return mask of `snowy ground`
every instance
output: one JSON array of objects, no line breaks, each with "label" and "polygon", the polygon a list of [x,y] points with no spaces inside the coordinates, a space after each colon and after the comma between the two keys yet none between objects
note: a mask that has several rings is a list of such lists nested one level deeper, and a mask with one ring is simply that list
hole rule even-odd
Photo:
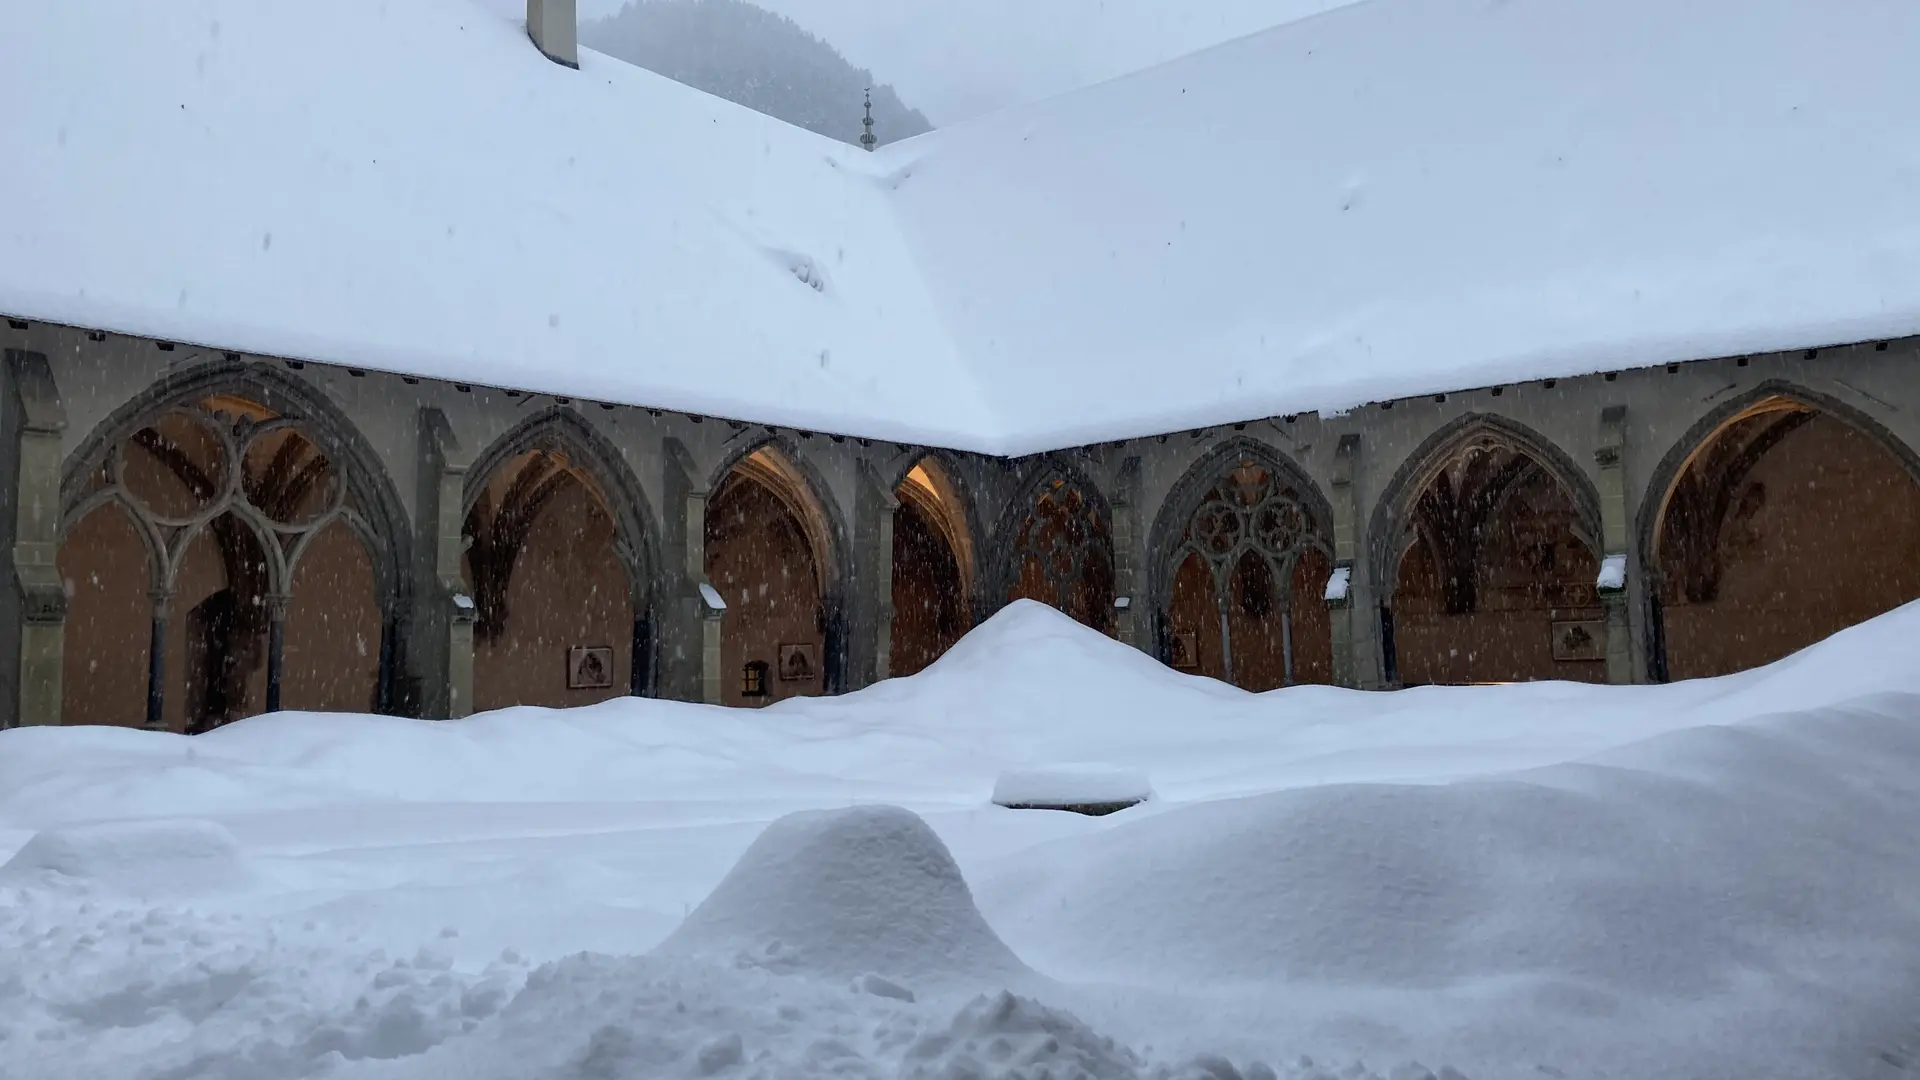
[{"label": "snowy ground", "polygon": [[[1035,604],[1006,610],[926,673],[845,697],[743,712],[634,700],[564,713],[517,709],[450,724],[315,714],[255,719],[197,739],[113,729],[21,729],[0,736],[0,1078],[411,1078],[894,1077],[1091,1080],[1370,1077],[1866,1078],[1920,1076],[1920,681],[1911,662],[1920,606],[1904,609],[1762,671],[1718,681],[1622,690],[1545,684],[1372,695],[1306,687],[1257,697],[1172,672]],[[1028,789],[1065,765],[1068,777],[1145,777],[1154,800],[1106,818],[995,808],[987,799],[1004,771]]]}]

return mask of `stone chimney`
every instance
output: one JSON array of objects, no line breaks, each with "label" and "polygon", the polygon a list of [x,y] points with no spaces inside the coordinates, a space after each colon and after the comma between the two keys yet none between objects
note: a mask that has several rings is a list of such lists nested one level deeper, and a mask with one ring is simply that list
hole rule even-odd
[{"label": "stone chimney", "polygon": [[528,0],[527,13],[527,25],[529,36],[542,53],[555,62],[578,69],[576,0]]}]

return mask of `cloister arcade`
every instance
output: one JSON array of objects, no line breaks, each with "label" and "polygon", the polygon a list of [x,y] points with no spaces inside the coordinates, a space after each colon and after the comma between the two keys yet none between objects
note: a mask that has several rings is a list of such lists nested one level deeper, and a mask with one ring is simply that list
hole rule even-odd
[{"label": "cloister arcade", "polygon": [[1649,566],[1656,584],[1649,598],[1653,677],[1660,681],[1722,675],[1770,662],[1920,596],[1920,463],[1908,448],[1865,414],[1790,386],[1763,386],[1704,417],[1670,454],[1644,515]]},{"label": "cloister arcade", "polygon": [[62,712],[70,721],[133,722],[191,732],[205,730],[241,717],[281,709],[376,711],[391,705],[393,659],[392,615],[405,591],[391,501],[341,417],[290,381],[214,372],[213,377],[161,384],[108,419],[70,463],[63,485],[58,566],[68,597]]},{"label": "cloister arcade", "polygon": [[709,499],[705,524],[705,562],[707,579],[727,604],[722,624],[722,671],[737,674],[726,686],[723,701],[730,705],[764,705],[788,697],[838,692],[843,680],[839,574],[840,550],[821,491],[779,447],[763,446],[744,456],[725,473]]},{"label": "cloister arcade", "polygon": [[1329,511],[1324,498],[1300,469],[1256,442],[1239,438],[1212,452],[1191,468],[1163,506],[1155,563],[1165,599],[1158,644],[1158,656],[1175,669],[1216,678],[1255,692],[1296,684],[1332,682],[1332,620],[1323,594],[1332,569]]},{"label": "cloister arcade", "polygon": [[1114,632],[1116,591],[1111,509],[1091,480],[1059,464],[1048,464],[1008,506],[998,534],[1006,546],[1002,564],[1000,597],[1004,603],[1026,598],[1054,606],[1078,621],[1103,633]]},{"label": "cloister arcade", "polygon": [[972,627],[972,596],[976,576],[975,553],[964,495],[948,469],[931,456],[913,464],[895,490],[898,506],[893,518],[890,589],[892,612],[889,674],[899,676],[916,674],[941,656]]},{"label": "cloister arcade", "polygon": [[[7,384],[15,587],[0,618],[17,715],[200,731],[278,708],[452,715],[516,705],[569,706],[640,694],[752,707],[922,672],[973,627],[1016,599],[1038,600],[1181,671],[1257,692],[1316,682],[1372,688],[1533,680],[1660,681],[1744,671],[1920,596],[1920,420],[1886,403],[1920,374],[1920,343],[1726,360],[1385,403],[1337,416],[1288,417],[1008,460],[679,415],[237,356],[177,363],[155,379],[130,357],[149,341],[91,336],[61,350],[8,349]],[[85,333],[45,327],[41,341]]]},{"label": "cloister arcade", "polygon": [[618,456],[577,415],[558,408],[532,418],[502,437],[468,474],[461,531],[463,575],[473,602],[474,708],[485,710],[517,705],[575,706],[647,691],[652,667],[645,527],[632,480],[624,475]]},{"label": "cloister arcade", "polygon": [[1543,680],[1605,681],[1605,615],[1595,588],[1601,559],[1598,499],[1578,467],[1537,434],[1495,416],[1469,416],[1434,434],[1409,461],[1385,498],[1390,532],[1379,538],[1384,544],[1382,634],[1388,681],[1401,685],[1450,684]]}]

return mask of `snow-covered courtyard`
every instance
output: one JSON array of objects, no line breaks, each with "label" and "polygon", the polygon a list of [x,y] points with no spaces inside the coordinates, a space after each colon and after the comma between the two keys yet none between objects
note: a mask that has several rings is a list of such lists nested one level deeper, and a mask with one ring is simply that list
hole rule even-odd
[{"label": "snow-covered courtyard", "polygon": [[[1920,607],[1903,608],[1768,668],[1720,680],[1621,689],[1541,684],[1370,694],[1305,686],[1257,696],[1172,671],[1039,605],[1022,601],[991,619],[927,672],[831,700],[791,701],[759,712],[631,699],[564,713],[521,708],[448,723],[314,713],[258,717],[198,738],[102,727],[0,731],[0,930],[0,1076],[13,1078],[582,1077],[1260,1078],[1373,1077],[1873,1078],[1920,1074],[1920,678],[1911,661]],[[997,780],[1042,797],[1049,768],[1078,786],[1150,784],[1150,801],[1104,818],[991,805]]]}]

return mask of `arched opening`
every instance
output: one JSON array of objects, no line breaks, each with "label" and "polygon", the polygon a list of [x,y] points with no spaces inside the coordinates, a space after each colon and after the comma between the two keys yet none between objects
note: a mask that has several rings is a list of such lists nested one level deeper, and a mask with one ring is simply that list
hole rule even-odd
[{"label": "arched opening", "polygon": [[1605,680],[1605,617],[1595,589],[1599,561],[1589,528],[1568,488],[1528,445],[1499,431],[1484,429],[1466,435],[1440,456],[1413,492],[1397,554],[1395,585],[1389,613],[1394,674],[1403,685],[1505,682],[1555,679],[1599,682]]},{"label": "arched opening", "polygon": [[1176,548],[1165,614],[1167,660],[1174,668],[1219,679],[1260,692],[1291,684],[1330,682],[1332,675],[1332,633],[1323,595],[1331,566],[1318,525],[1298,490],[1267,466],[1250,458],[1236,458],[1207,490],[1189,516]]},{"label": "arched opening", "polygon": [[58,553],[58,566],[70,604],[66,624],[62,717],[65,723],[141,725],[146,716],[154,570],[146,546],[129,511],[119,504],[102,504],[72,525]]},{"label": "arched opening", "polygon": [[[75,596],[95,615],[69,622],[66,645],[67,720],[136,723],[194,733],[279,707],[371,709],[379,705],[381,621],[379,574],[355,534],[366,526],[337,462],[304,422],[237,392],[203,392],[110,422],[87,471],[70,482],[61,558]],[[143,657],[136,696],[126,659],[117,663],[122,673],[96,690],[86,676],[109,649]],[[373,641],[373,662],[342,665],[329,638],[350,628]],[[133,573],[131,555],[142,536],[142,575]],[[122,509],[119,526],[99,509],[110,503]]]},{"label": "arched opening", "polygon": [[972,551],[959,493],[940,466],[929,458],[912,468],[897,489],[898,508],[894,516],[892,580],[893,621],[891,639],[890,675],[911,675],[925,668],[952,646],[971,626]]},{"label": "arched opening", "polygon": [[756,706],[791,697],[818,695],[828,691],[833,639],[828,623],[828,574],[833,550],[825,517],[803,476],[778,451],[766,446],[740,460],[717,487],[706,508],[705,567],[708,580],[727,604],[722,619],[722,703],[738,706]]},{"label": "arched opening", "polygon": [[236,514],[224,513],[191,538],[175,561],[167,648],[166,727],[196,734],[264,711],[271,612],[267,605],[267,555],[254,532]]},{"label": "arched opening", "polygon": [[1039,484],[1014,537],[1008,600],[1031,599],[1053,606],[1083,624],[1108,635],[1114,632],[1115,577],[1110,519],[1100,498],[1075,482],[1055,474]]},{"label": "arched opening", "polygon": [[591,704],[631,692],[634,617],[631,578],[618,549],[619,533],[607,500],[597,481],[562,448],[542,447],[517,454],[494,469],[471,499],[463,531],[468,543],[464,564],[476,609],[474,632],[474,698],[477,711],[531,705],[559,708]]},{"label": "arched opening", "polygon": [[286,622],[284,707],[299,711],[377,711],[383,623],[373,565],[364,545],[345,521],[338,518],[317,532],[296,563]]},{"label": "arched opening", "polygon": [[1653,529],[1656,611],[1655,678],[1692,678],[1727,674],[1770,662],[1920,596],[1920,486],[1903,462],[1883,442],[1828,412],[1792,396],[1776,394],[1751,403],[1717,425],[1691,452],[1665,493]]}]

